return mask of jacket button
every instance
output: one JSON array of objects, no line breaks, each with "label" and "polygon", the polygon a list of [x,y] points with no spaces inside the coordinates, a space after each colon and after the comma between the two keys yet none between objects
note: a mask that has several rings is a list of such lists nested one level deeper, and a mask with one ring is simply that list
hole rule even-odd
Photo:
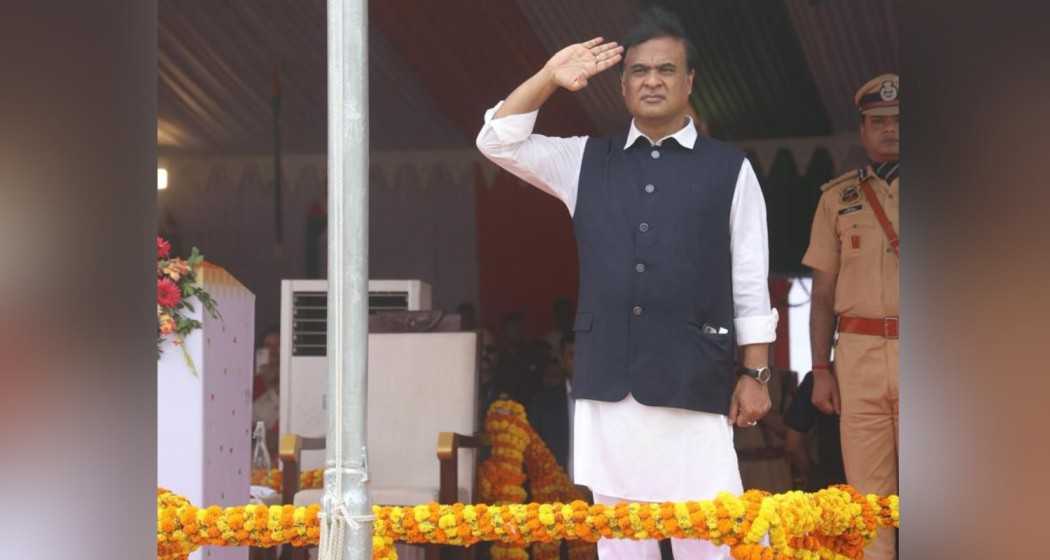
[{"label": "jacket button", "polygon": [[646,271],[646,265],[643,263],[637,263],[635,267],[635,270],[640,273],[642,273]]},{"label": "jacket button", "polygon": [[645,222],[642,222],[639,226],[639,231],[644,233],[648,231],[649,229],[649,224]]},{"label": "jacket button", "polygon": [[644,309],[640,306],[634,306],[632,310],[633,315],[636,316],[641,316]]},{"label": "jacket button", "polygon": [[653,159],[659,159],[660,157],[660,153],[659,151],[654,149],[651,153],[652,160]]},{"label": "jacket button", "polygon": [[649,184],[645,185],[644,189],[646,193],[651,194],[655,191],[655,186],[652,184]]}]

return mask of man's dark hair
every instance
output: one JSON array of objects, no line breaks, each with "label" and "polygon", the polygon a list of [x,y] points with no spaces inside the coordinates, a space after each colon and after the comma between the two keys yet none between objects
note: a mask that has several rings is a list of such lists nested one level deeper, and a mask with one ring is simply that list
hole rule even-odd
[{"label": "man's dark hair", "polygon": [[[667,37],[682,41],[685,47],[687,63],[687,71],[695,70],[698,64],[698,52],[686,33],[682,24],[678,17],[660,6],[655,6],[648,9],[641,14],[638,22],[629,30],[621,43],[624,49],[624,60],[629,49],[640,44],[653,39]],[[622,70],[624,62],[620,62]]]},{"label": "man's dark hair", "polygon": [[270,324],[264,329],[260,331],[257,337],[256,344],[256,348],[259,348],[263,346],[266,338],[270,335],[273,334],[280,336],[281,333],[279,324]]}]

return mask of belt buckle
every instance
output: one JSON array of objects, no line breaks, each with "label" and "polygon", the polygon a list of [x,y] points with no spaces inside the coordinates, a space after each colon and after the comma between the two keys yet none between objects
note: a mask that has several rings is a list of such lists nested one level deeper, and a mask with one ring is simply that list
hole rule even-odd
[{"label": "belt buckle", "polygon": [[[883,317],[882,323],[883,337],[887,339],[899,339],[899,316],[891,316],[889,317]],[[896,333],[891,333],[891,331],[895,326]]]}]

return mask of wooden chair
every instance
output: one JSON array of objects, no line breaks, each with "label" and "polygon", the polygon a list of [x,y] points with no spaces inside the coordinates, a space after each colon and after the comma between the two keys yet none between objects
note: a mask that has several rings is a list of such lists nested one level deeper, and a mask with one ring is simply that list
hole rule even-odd
[{"label": "wooden chair", "polygon": [[[449,504],[459,501],[459,452],[462,448],[479,450],[489,445],[484,436],[468,436],[451,432],[440,432],[437,439],[437,456],[439,463],[439,483],[438,498],[440,503]],[[302,496],[300,487],[302,450],[323,450],[325,446],[325,438],[306,438],[291,433],[281,436],[280,447],[280,455],[282,466],[282,504],[300,504],[313,501],[311,496]],[[449,556],[467,559],[474,559],[476,555],[476,548],[449,547],[454,554],[442,554],[440,545],[428,545],[425,551],[426,560],[433,560]],[[286,546],[281,556],[282,560],[301,560],[307,558],[307,550]],[[475,478],[471,494],[477,496],[477,482]],[[475,454],[475,468],[478,459]]]},{"label": "wooden chair", "polygon": [[[404,506],[437,501],[448,503],[475,501],[478,448],[484,444],[481,438],[469,435],[478,433],[477,396],[478,338],[476,333],[452,332],[398,332],[369,334],[368,431],[369,492],[375,504]],[[322,434],[326,427],[318,422],[299,433],[283,434],[279,446],[282,464],[284,502],[301,506],[321,502],[323,490],[302,490],[298,488],[300,472],[324,466],[324,437],[312,437]],[[414,555],[431,560],[443,555],[473,555],[475,550],[459,548],[440,553],[437,547],[404,550],[403,559],[408,560]],[[435,465],[435,435],[439,462]]]}]

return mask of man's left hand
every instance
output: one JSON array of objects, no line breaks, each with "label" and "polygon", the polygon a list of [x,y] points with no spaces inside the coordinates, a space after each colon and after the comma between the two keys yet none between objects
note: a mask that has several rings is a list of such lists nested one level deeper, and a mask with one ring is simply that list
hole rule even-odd
[{"label": "man's left hand", "polygon": [[768,413],[772,406],[767,386],[748,376],[741,376],[738,380],[732,398],[729,417],[729,422],[743,428],[753,426]]}]

